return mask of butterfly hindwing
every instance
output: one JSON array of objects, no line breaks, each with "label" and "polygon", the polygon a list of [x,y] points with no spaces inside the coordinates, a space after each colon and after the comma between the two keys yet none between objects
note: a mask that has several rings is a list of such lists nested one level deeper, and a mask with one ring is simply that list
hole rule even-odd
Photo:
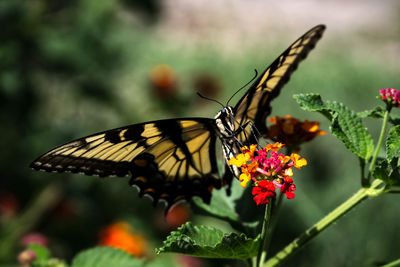
[{"label": "butterfly hindwing", "polygon": [[169,206],[182,199],[188,200],[193,196],[200,196],[205,202],[209,202],[211,196],[210,191],[213,187],[219,188],[221,184],[216,161],[215,145],[217,136],[213,119],[199,118],[189,118],[187,119],[170,119],[132,125],[103,132],[79,139],[58,147],[44,154],[32,163],[31,167],[37,170],[64,172],[80,172],[90,175],[108,176],[112,175],[123,176],[128,175],[132,176],[130,184],[139,187],[141,195],[145,194],[150,195],[156,204],[160,198],[166,200]]},{"label": "butterfly hindwing", "polygon": [[[235,117],[239,125],[243,126],[249,122],[253,124],[261,134],[265,134],[267,130],[265,122],[267,117],[271,111],[270,103],[280,92],[280,90],[289,79],[293,71],[296,69],[299,62],[305,58],[310,50],[313,49],[317,41],[321,38],[322,34],[325,29],[325,25],[318,25],[307,32],[298,39],[281,54],[257,79],[251,86],[247,92],[236,105],[234,109]],[[246,131],[242,131],[238,137],[243,142],[247,142],[251,133],[251,128],[247,126]]]}]

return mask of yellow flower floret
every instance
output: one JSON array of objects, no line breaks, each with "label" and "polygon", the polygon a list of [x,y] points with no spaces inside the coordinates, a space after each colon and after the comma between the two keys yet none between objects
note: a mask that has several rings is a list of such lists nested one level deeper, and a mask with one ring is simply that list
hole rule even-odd
[{"label": "yellow flower floret", "polygon": [[247,184],[251,179],[251,175],[247,172],[248,173],[243,173],[239,176],[239,180],[241,181],[240,185],[244,188],[248,185]]},{"label": "yellow flower floret", "polygon": [[236,157],[232,157],[229,161],[229,165],[234,165],[238,167],[240,167],[245,164],[246,164],[249,159],[250,159],[250,155],[248,154],[240,154],[235,158]]},{"label": "yellow flower floret", "polygon": [[277,142],[274,144],[269,144],[266,146],[266,150],[268,151],[272,150],[273,151],[277,151],[281,149],[284,145],[284,144]]},{"label": "yellow flower floret", "polygon": [[294,163],[294,167],[295,167],[299,169],[304,166],[307,165],[307,162],[305,158],[301,158],[300,160],[300,155],[296,154],[297,153],[292,153],[290,157],[290,158]]}]

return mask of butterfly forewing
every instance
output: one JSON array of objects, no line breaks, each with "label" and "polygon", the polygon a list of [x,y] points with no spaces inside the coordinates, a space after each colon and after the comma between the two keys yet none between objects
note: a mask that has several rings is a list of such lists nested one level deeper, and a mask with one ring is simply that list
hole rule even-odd
[{"label": "butterfly forewing", "polygon": [[122,176],[131,175],[131,184],[139,187],[142,194],[147,194],[153,197],[155,203],[160,199],[166,200],[171,205],[181,199],[189,199],[193,196],[199,196],[207,203],[211,197],[210,190],[214,187],[220,188],[221,184],[217,166],[215,152],[216,135],[213,119],[199,118],[189,118],[187,119],[173,119],[157,121],[133,125],[103,132],[76,140],[58,147],[41,156],[31,164],[32,168],[39,170],[63,172],[67,171],[74,172],[80,172],[90,175],[108,176],[113,175]]},{"label": "butterfly forewing", "polygon": [[[271,111],[270,102],[279,94],[280,90],[289,79],[291,74],[297,67],[300,61],[305,58],[310,50],[313,49],[317,41],[321,38],[322,34],[325,29],[325,25],[318,25],[303,35],[290,46],[261,74],[237,104],[234,109],[236,119],[238,123],[236,128],[243,127],[248,122],[252,123],[261,134],[265,134],[267,130],[265,120]],[[246,143],[252,135],[250,126],[245,131],[241,131],[238,137],[241,141]]]}]

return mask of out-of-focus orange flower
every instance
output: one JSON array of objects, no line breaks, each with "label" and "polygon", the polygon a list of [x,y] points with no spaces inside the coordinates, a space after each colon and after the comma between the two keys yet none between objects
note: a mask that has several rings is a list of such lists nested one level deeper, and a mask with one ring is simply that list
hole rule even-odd
[{"label": "out-of-focus orange flower", "polygon": [[171,67],[167,65],[163,64],[159,64],[154,67],[153,68],[150,73],[150,84],[155,95],[162,99],[170,99],[175,97],[177,89],[177,77],[175,73]]},{"label": "out-of-focus orange flower", "polygon": [[268,131],[266,137],[276,142],[280,142],[285,144],[289,148],[295,151],[299,151],[299,147],[302,143],[310,141],[319,135],[324,135],[327,133],[325,131],[319,130],[319,122],[315,121],[310,121],[306,120],[303,122],[296,118],[286,115],[286,117],[277,117],[279,116],[272,117],[268,120],[274,125],[269,126]]},{"label": "out-of-focus orange flower", "polygon": [[144,257],[147,253],[147,243],[144,237],[140,235],[134,233],[133,230],[129,224],[121,221],[112,224],[103,229],[100,233],[100,240],[99,245],[109,246],[123,250],[132,255],[139,258]]}]

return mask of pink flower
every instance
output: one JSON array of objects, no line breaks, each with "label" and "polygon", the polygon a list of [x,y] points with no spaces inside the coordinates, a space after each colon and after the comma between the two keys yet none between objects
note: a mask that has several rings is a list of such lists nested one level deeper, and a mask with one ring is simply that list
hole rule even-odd
[{"label": "pink flower", "polygon": [[38,244],[42,246],[47,247],[49,243],[49,241],[47,237],[42,234],[38,233],[30,233],[21,238],[21,243],[23,246],[27,246],[31,244]]},{"label": "pink flower", "polygon": [[385,102],[393,106],[400,107],[400,91],[393,88],[385,88],[387,89],[383,89],[379,90],[380,94],[380,96],[379,97]]}]

